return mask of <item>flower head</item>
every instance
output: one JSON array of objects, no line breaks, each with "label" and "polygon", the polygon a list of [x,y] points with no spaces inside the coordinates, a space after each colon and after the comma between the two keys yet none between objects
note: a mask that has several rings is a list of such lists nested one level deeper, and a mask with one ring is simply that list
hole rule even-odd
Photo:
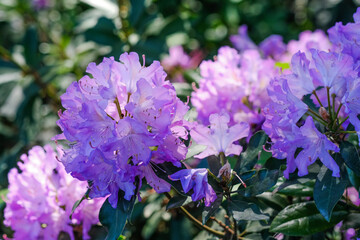
[{"label": "flower head", "polygon": [[246,122],[255,126],[261,125],[264,119],[259,110],[265,106],[268,100],[268,96],[264,92],[271,78],[275,76],[276,72],[273,60],[269,59],[262,59],[260,53],[256,50],[248,50],[240,54],[235,50],[229,47],[220,48],[217,56],[214,61],[203,61],[200,66],[200,71],[202,78],[199,84],[199,89],[192,93],[192,103],[198,111],[198,119],[205,125],[209,125],[209,115],[216,113],[225,113],[229,115],[230,119],[229,126],[242,122]]},{"label": "flower head", "polygon": [[177,172],[169,176],[170,179],[175,180],[180,180],[184,191],[186,193],[193,189],[193,192],[191,196],[193,201],[197,201],[203,199],[204,199],[206,206],[210,206],[212,202],[216,201],[216,194],[212,188],[208,183],[207,174],[208,174],[207,169],[202,168],[200,169],[184,169]]},{"label": "flower head", "polygon": [[38,146],[33,147],[29,152],[29,154],[20,156],[22,161],[18,165],[21,170],[20,174],[17,169],[12,169],[8,175],[9,181],[9,192],[7,196],[5,212],[5,219],[4,223],[15,231],[14,239],[56,239],[61,231],[68,233],[71,239],[74,239],[74,235],[72,225],[82,225],[83,239],[89,239],[88,232],[93,224],[98,223],[98,214],[101,206],[105,199],[88,200],[84,200],[75,211],[71,220],[69,217],[71,213],[74,203],[82,197],[87,190],[87,184],[71,177],[65,170],[62,164],[58,162],[58,157],[50,145],[46,145],[44,149]]},{"label": "flower head", "polygon": [[57,123],[64,133],[56,138],[69,140],[69,149],[66,150],[62,161],[67,171],[80,180],[87,180],[93,182],[89,197],[101,197],[110,194],[109,202],[115,208],[119,189],[125,192],[125,197],[128,201],[134,195],[135,183],[146,177],[152,186],[159,182],[165,186],[153,187],[159,192],[165,191],[169,188],[164,181],[149,173],[151,164],[171,162],[178,167],[185,157],[187,150],[180,138],[186,139],[187,135],[183,118],[189,108],[177,98],[174,88],[169,82],[165,80],[166,75],[159,62],[155,61],[148,67],[142,66],[136,53],[125,53],[120,56],[120,63],[112,58],[106,58],[98,65],[90,63],[87,70],[92,76],[85,76],[76,83],[71,84],[65,94],[61,98],[65,111],[59,113],[60,119]]},{"label": "flower head", "polygon": [[221,115],[217,114],[213,114],[209,116],[210,125],[210,129],[202,125],[198,125],[192,129],[190,133],[193,140],[200,144],[208,147],[201,153],[194,157],[203,158],[213,155],[217,155],[222,152],[226,156],[236,154],[234,155],[239,155],[243,148],[239,145],[234,144],[235,141],[248,136],[249,132],[249,128],[248,124],[244,123],[236,124],[228,128],[228,124],[230,120],[229,116],[227,114]]},{"label": "flower head", "polygon": [[[312,63],[307,58],[305,53],[299,52],[294,55],[291,62],[291,71],[283,74],[272,80],[268,88],[268,93],[272,101],[263,109],[266,119],[262,127],[270,137],[273,144],[272,149],[274,156],[280,158],[287,158],[287,168],[283,174],[287,177],[298,168],[299,177],[308,174],[307,168],[318,159],[333,172],[333,176],[340,177],[340,170],[330,153],[339,152],[338,143],[343,140],[339,137],[344,129],[344,124],[348,124],[348,118],[356,129],[360,129],[360,121],[356,118],[359,113],[358,108],[357,88],[359,80],[354,71],[355,67],[351,57],[343,53],[325,52],[311,49]],[[307,107],[305,99],[310,96],[313,103]],[[323,127],[317,128],[318,123]]]}]

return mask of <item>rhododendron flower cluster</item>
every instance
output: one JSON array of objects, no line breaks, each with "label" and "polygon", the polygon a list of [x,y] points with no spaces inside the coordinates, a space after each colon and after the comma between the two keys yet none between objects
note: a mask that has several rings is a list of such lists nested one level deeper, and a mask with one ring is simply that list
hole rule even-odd
[{"label": "rhododendron flower cluster", "polygon": [[189,108],[177,98],[174,88],[169,82],[165,80],[166,75],[159,62],[155,61],[148,67],[142,66],[136,53],[125,53],[120,56],[120,63],[113,58],[106,58],[98,65],[90,63],[86,71],[93,76],[85,76],[77,82],[72,83],[61,97],[65,111],[59,113],[60,119],[58,123],[63,133],[55,139],[66,139],[69,143],[69,149],[66,150],[62,161],[67,171],[80,180],[92,181],[89,197],[101,197],[111,194],[108,201],[115,209],[117,202],[119,189],[123,190],[125,194],[124,198],[128,200],[135,194],[136,182],[141,185],[141,180],[145,177],[148,183],[158,192],[167,192],[171,189],[169,184],[155,175],[153,168],[153,164],[169,162],[176,166],[180,166],[180,160],[184,160],[187,150],[181,139],[187,139],[187,131],[184,127],[184,122],[183,118]]},{"label": "rhododendron flower cluster", "polygon": [[100,208],[105,199],[103,198],[88,200],[85,199],[74,212],[71,219],[69,219],[74,203],[84,195],[87,190],[87,183],[73,178],[65,171],[64,167],[59,161],[57,155],[50,145],[46,145],[44,149],[38,146],[33,147],[27,155],[21,155],[22,162],[17,163],[21,172],[14,168],[10,172],[8,176],[9,180],[9,191],[7,195],[4,223],[15,231],[14,235],[14,239],[57,239],[61,231],[69,234],[70,238],[74,239],[74,227],[81,226],[83,239],[90,239],[88,232],[93,224],[99,223],[98,216]]},{"label": "rhododendron flower cluster", "polygon": [[229,47],[221,47],[214,61],[203,61],[200,66],[201,79],[199,83],[199,88],[192,93],[192,103],[197,110],[198,114],[198,120],[206,125],[209,124],[209,116],[214,113],[227,113],[230,117],[230,125],[234,125],[235,123],[246,122],[252,125],[254,132],[264,119],[261,113],[261,108],[265,106],[268,100],[268,96],[264,92],[269,82],[276,74],[275,62],[271,59],[263,59],[257,50],[247,50],[241,53],[234,49]]},{"label": "rhododendron flower cluster", "polygon": [[[257,50],[262,53],[265,58],[270,57],[279,62],[290,62],[293,55],[300,51],[305,53],[307,58],[311,59],[310,49],[317,49],[323,51],[328,51],[334,48],[329,39],[326,35],[322,30],[317,30],[313,32],[309,31],[305,31],[299,34],[299,40],[290,40],[287,45],[283,42],[283,38],[278,35],[272,35],[265,39],[257,46],[250,38],[247,33],[247,25],[243,25],[239,27],[238,34],[230,36],[230,39],[235,48],[239,51],[242,52],[249,49],[253,49]],[[337,36],[336,33],[332,35]],[[339,26],[338,24],[335,26]]]},{"label": "rhododendron flower cluster", "polygon": [[[262,127],[270,137],[273,143],[272,150],[275,157],[282,158],[287,158],[287,168],[284,173],[286,177],[298,168],[298,175],[302,176],[308,173],[307,167],[313,163],[319,158],[325,166],[333,171],[333,176],[340,177],[339,167],[329,153],[340,151],[338,144],[341,139],[348,121],[359,131],[360,125],[357,116],[360,112],[358,105],[360,94],[358,87],[360,83],[353,60],[350,56],[343,53],[327,52],[311,49],[313,68],[304,53],[298,52],[293,56],[291,64],[291,73],[284,74],[275,78],[270,84],[268,91],[271,101],[264,109],[266,120]],[[308,94],[314,106],[307,106],[303,101]],[[295,156],[298,149],[302,150]]]}]

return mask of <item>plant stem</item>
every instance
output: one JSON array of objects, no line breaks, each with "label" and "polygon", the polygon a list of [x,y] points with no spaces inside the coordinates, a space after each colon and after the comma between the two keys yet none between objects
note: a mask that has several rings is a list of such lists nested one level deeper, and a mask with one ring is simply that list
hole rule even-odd
[{"label": "plant stem", "polygon": [[226,160],[224,152],[220,152],[219,155],[222,167],[223,166],[226,164]]},{"label": "plant stem", "polygon": [[335,119],[333,124],[333,128],[334,128],[336,123],[340,124],[339,123],[338,119],[338,115],[343,105],[341,102],[340,104],[337,111],[336,112]]},{"label": "plant stem", "polygon": [[[210,227],[206,225],[204,225],[190,213],[182,206],[181,205],[180,209],[194,224],[200,228],[205,230],[212,234],[213,234],[218,237],[222,238],[226,235],[224,234],[226,233],[215,230]],[[166,192],[165,191],[165,195],[169,200],[172,198],[170,194]],[[238,237],[238,239],[243,239],[242,237]]]},{"label": "plant stem", "polygon": [[340,122],[337,128],[338,130],[344,122],[350,117],[348,115],[344,120]]},{"label": "plant stem", "polygon": [[355,131],[337,131],[340,133],[358,133]]},{"label": "plant stem", "polygon": [[315,112],[310,109],[308,109],[309,111],[307,114],[311,116],[316,120],[321,123],[325,126],[327,126],[327,122],[326,121],[321,118],[323,117],[321,117]]},{"label": "plant stem", "polygon": [[323,107],[323,105],[320,100],[315,90],[314,89],[313,93],[321,107]]},{"label": "plant stem", "polygon": [[332,114],[333,116],[331,109],[330,93],[329,89],[330,91],[330,88],[328,87],[326,87],[327,91],[328,108],[329,113],[330,117],[330,123],[333,119],[333,117]]}]

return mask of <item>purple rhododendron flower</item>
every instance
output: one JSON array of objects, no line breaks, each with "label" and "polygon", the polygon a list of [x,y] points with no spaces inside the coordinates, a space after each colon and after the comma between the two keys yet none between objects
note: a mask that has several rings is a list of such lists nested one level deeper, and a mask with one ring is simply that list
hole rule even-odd
[{"label": "purple rhododendron flower", "polygon": [[175,180],[180,180],[184,191],[186,193],[193,189],[193,192],[191,196],[193,201],[198,201],[204,198],[205,206],[209,206],[215,201],[217,197],[215,192],[212,188],[208,183],[207,175],[208,175],[207,169],[202,168],[200,169],[184,169],[177,172],[169,176],[170,179]]},{"label": "purple rhododendron flower", "polygon": [[180,161],[186,157],[187,149],[181,139],[187,139],[187,131],[184,127],[184,116],[189,108],[177,98],[174,87],[165,79],[166,75],[159,62],[155,61],[148,67],[142,66],[136,53],[125,53],[120,56],[120,62],[115,61],[113,57],[104,59],[100,64],[90,63],[86,71],[93,76],[85,76],[76,83],[72,83],[61,97],[65,111],[59,113],[60,118],[57,122],[63,133],[54,139],[65,139],[69,141],[69,149],[66,150],[62,161],[67,171],[80,180],[87,180],[93,182],[89,197],[102,197],[111,194],[109,201],[112,206],[116,207],[119,188],[125,192],[125,199],[130,200],[136,188],[135,183],[145,177],[157,192],[169,191],[169,185],[157,177],[151,168],[151,164],[170,162],[180,167]]},{"label": "purple rhododendron flower", "polygon": [[87,183],[75,179],[66,173],[63,165],[58,161],[58,157],[51,146],[47,145],[43,148],[37,146],[33,147],[27,155],[21,155],[22,162],[18,163],[21,173],[15,168],[10,171],[8,176],[9,180],[9,191],[7,195],[4,223],[15,231],[14,235],[14,239],[57,239],[60,232],[64,232],[68,233],[71,239],[74,239],[73,227],[70,225],[82,225],[82,231],[83,239],[90,239],[88,233],[92,225],[99,222],[98,217],[99,211],[105,199],[103,198],[88,200],[84,200],[75,211],[71,219],[69,218],[74,204],[77,200],[81,199],[87,190]]},{"label": "purple rhododendron flower", "polygon": [[276,75],[276,71],[273,60],[269,59],[262,59],[260,53],[256,50],[248,50],[240,54],[234,49],[229,47],[221,47],[214,61],[203,61],[200,66],[201,79],[199,83],[199,88],[192,93],[192,104],[197,109],[198,115],[198,120],[205,125],[209,125],[209,115],[216,113],[227,113],[230,117],[229,125],[231,126],[237,123],[246,122],[250,124],[254,129],[262,123],[264,118],[260,111],[261,108],[265,106],[268,101],[268,96],[264,92],[271,78]]},{"label": "purple rhododendron flower", "polygon": [[[263,125],[263,129],[270,137],[273,144],[272,149],[274,156],[278,158],[287,158],[287,168],[284,172],[285,177],[289,177],[289,173],[299,169],[299,177],[308,174],[307,168],[318,159],[333,172],[333,176],[340,177],[340,170],[330,153],[339,151],[337,139],[340,135],[336,132],[343,130],[346,125],[351,122],[359,134],[360,122],[356,116],[360,113],[359,100],[359,79],[356,72],[356,66],[350,56],[342,53],[320,51],[315,49],[309,49],[312,56],[311,63],[304,52],[296,52],[291,61],[291,70],[286,72],[272,80],[268,88],[268,94],[271,100],[263,110],[266,119]],[[307,94],[312,94],[311,99],[314,103],[319,108],[318,113],[313,110],[302,101]],[[313,120],[317,121],[324,126],[327,136],[317,129]],[[302,149],[295,159],[295,151]],[[314,116],[305,118],[309,115]]]},{"label": "purple rhododendron flower", "polygon": [[349,55],[354,58],[354,62],[358,62],[360,58],[360,50],[359,46],[360,40],[360,8],[358,8],[356,12],[353,16],[354,20],[354,23],[349,23],[344,26],[343,24],[339,22],[335,24],[335,26],[329,29],[328,32],[330,40],[337,48],[337,50]]},{"label": "purple rhododendron flower", "polygon": [[238,33],[239,34],[230,36],[230,40],[231,42],[238,51],[242,52],[249,49],[257,49],[257,48],[256,44],[252,41],[248,35],[247,30],[247,26],[245,25],[241,25],[238,30]]},{"label": "purple rhododendron flower", "polygon": [[201,153],[194,157],[200,158],[204,158],[213,155],[217,155],[222,152],[225,156],[234,155],[239,155],[243,148],[239,145],[234,144],[235,141],[248,136],[249,132],[249,127],[247,123],[236,124],[228,128],[228,124],[230,120],[229,116],[226,114],[221,115],[217,114],[213,114],[209,116],[210,128],[208,128],[202,125],[198,125],[192,129],[190,133],[193,140],[197,142],[198,144],[207,146],[207,148]]},{"label": "purple rhododendron flower", "polygon": [[[311,54],[310,49],[316,49],[320,51],[326,51],[326,52],[334,48],[325,33],[321,30],[317,30],[313,32],[307,30],[299,34],[299,40],[291,40],[287,45],[287,51],[280,60],[280,61],[285,62],[290,62],[291,59],[294,54],[300,51],[301,52],[305,53],[307,59],[311,60]],[[312,62],[311,65],[312,67]]]},{"label": "purple rhododendron flower", "polygon": [[260,49],[263,53],[265,58],[270,57],[271,57],[276,60],[280,60],[281,56],[286,52],[286,45],[283,41],[283,40],[282,36],[278,35],[271,35],[260,43],[259,46]]},{"label": "purple rhododendron flower", "polygon": [[303,137],[298,139],[298,146],[304,149],[298,154],[295,160],[297,168],[299,169],[299,176],[303,176],[308,174],[307,167],[312,164],[318,159],[328,168],[333,172],[333,177],[340,177],[340,170],[335,161],[331,156],[328,151],[340,152],[339,147],[329,140],[327,139],[326,135],[319,132],[316,128],[313,120],[310,115],[306,120],[304,125],[299,129],[300,133]]}]

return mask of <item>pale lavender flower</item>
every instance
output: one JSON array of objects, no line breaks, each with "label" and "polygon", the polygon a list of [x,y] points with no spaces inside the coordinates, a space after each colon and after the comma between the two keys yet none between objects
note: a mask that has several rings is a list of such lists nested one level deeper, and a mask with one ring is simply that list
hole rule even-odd
[{"label": "pale lavender flower", "polygon": [[246,122],[255,126],[260,126],[264,119],[259,110],[265,106],[268,100],[268,96],[264,92],[271,78],[276,75],[276,71],[273,60],[269,59],[262,59],[260,53],[256,50],[248,50],[240,54],[234,49],[229,47],[221,47],[214,61],[203,61],[200,66],[201,79],[199,83],[199,88],[192,93],[192,103],[198,112],[198,118],[201,123],[208,125],[210,115],[216,113],[220,114],[225,113],[230,116],[230,126],[242,122]]},{"label": "pale lavender flower", "polygon": [[291,59],[294,54],[300,51],[301,52],[305,53],[307,59],[311,60],[311,54],[310,49],[316,49],[320,51],[324,51],[327,52],[332,49],[333,49],[333,47],[328,38],[324,32],[320,30],[317,30],[313,32],[307,30],[299,34],[299,40],[291,40],[287,45],[287,51],[280,60],[283,62],[290,62]]},{"label": "pale lavender flower", "polygon": [[353,16],[354,20],[354,23],[349,23],[344,26],[341,22],[336,23],[335,26],[329,29],[328,32],[330,40],[337,48],[337,50],[349,55],[353,57],[354,62],[358,62],[360,58],[360,50],[359,46],[360,40],[360,8],[358,8],[356,12]]},{"label": "pale lavender flower", "polygon": [[212,188],[208,183],[208,173],[207,169],[202,168],[198,169],[184,169],[177,172],[169,176],[170,179],[175,180],[180,180],[184,191],[187,194],[191,189],[193,192],[191,196],[193,201],[198,201],[204,198],[205,206],[209,206],[215,201],[217,197],[215,192]]},{"label": "pale lavender flower", "polygon": [[74,204],[77,200],[81,199],[87,190],[87,184],[71,177],[65,170],[62,164],[58,161],[58,157],[50,145],[46,145],[44,149],[38,146],[33,147],[30,151],[28,155],[21,155],[21,161],[18,165],[22,173],[18,173],[17,169],[12,169],[8,175],[9,181],[9,192],[7,195],[6,206],[4,215],[5,219],[4,223],[15,231],[14,235],[14,239],[56,239],[61,231],[68,233],[71,239],[74,239],[73,229],[72,225],[77,226],[82,226],[82,233],[83,239],[90,239],[88,232],[93,224],[98,223],[98,214],[101,206],[105,199],[104,198],[93,200],[84,200],[80,206],[75,210],[72,219],[69,218]]},{"label": "pale lavender flower", "polygon": [[248,35],[247,30],[247,26],[245,25],[241,25],[238,30],[238,33],[239,34],[230,36],[230,40],[234,46],[238,51],[242,52],[249,49],[257,49],[257,48],[256,44],[252,41]]},{"label": "pale lavender flower", "polygon": [[224,152],[225,156],[234,155],[239,155],[242,150],[242,146],[233,143],[240,139],[248,136],[249,132],[249,127],[247,123],[242,123],[236,124],[230,127],[228,126],[230,119],[228,115],[226,114],[221,115],[217,114],[213,114],[209,116],[210,128],[206,127],[202,125],[198,125],[192,129],[190,133],[193,140],[197,143],[201,145],[205,145],[207,148],[201,153],[194,157],[200,158],[204,158],[208,156],[214,155],[218,155]]},{"label": "pale lavender flower", "polygon": [[283,40],[282,36],[278,35],[271,35],[260,43],[259,46],[260,49],[264,55],[265,58],[270,57],[271,57],[276,60],[279,60],[286,51],[286,45],[283,41]]}]

